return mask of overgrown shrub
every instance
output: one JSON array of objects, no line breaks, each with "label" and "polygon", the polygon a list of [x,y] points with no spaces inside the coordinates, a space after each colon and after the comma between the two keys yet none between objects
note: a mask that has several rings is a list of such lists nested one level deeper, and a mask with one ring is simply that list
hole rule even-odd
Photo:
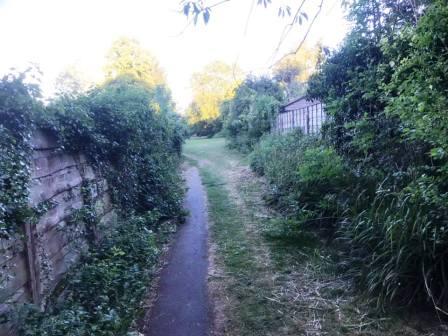
[{"label": "overgrown shrub", "polygon": [[78,98],[62,98],[48,107],[47,112],[39,119],[39,126],[53,130],[60,140],[62,146],[68,151],[82,151],[105,177],[109,182],[115,204],[126,213],[133,212],[138,213],[156,209],[166,216],[176,215],[179,211],[181,198],[180,179],[177,168],[179,162],[184,130],[173,110],[173,104],[165,89],[148,87],[145,83],[129,77],[120,77]]},{"label": "overgrown shrub", "polygon": [[[301,195],[302,208],[320,210],[311,213],[311,217],[336,214],[339,238],[344,249],[343,263],[356,278],[360,288],[366,289],[382,308],[391,303],[410,304],[415,302],[432,304],[438,311],[447,309],[448,303],[447,280],[445,255],[448,245],[446,231],[448,207],[446,110],[447,74],[446,70],[448,6],[445,0],[408,2],[404,1],[359,1],[353,3],[350,10],[353,27],[340,49],[329,55],[309,84],[309,96],[323,101],[330,117],[323,131],[323,142],[333,150],[322,148],[306,149],[302,154],[297,182],[303,189],[290,193]],[[308,193],[303,177],[311,173],[312,180],[326,181],[325,157],[334,162],[335,174],[330,173],[333,184],[313,184],[314,188]],[[331,151],[338,155],[339,160],[332,156]],[[317,198],[322,200],[315,208]],[[342,163],[343,170],[336,168]]]},{"label": "overgrown shrub", "polygon": [[[129,76],[119,77],[83,95],[61,97],[45,106],[38,101],[39,88],[27,83],[26,74],[5,76],[0,82],[0,232],[2,239],[18,232],[22,232],[23,224],[48,210],[47,204],[41,204],[34,210],[28,204],[28,189],[30,174],[31,137],[34,130],[41,129],[51,132],[57,137],[62,151],[85,154],[90,164],[96,168],[96,172],[106,178],[113,203],[121,218],[114,232],[99,245],[92,237],[91,233],[98,220],[89,198],[88,186],[80,186],[84,202],[73,220],[85,221],[87,228],[85,237],[89,244],[89,249],[68,277],[62,293],[56,291],[55,295],[63,294],[43,313],[23,313],[17,323],[23,335],[124,335],[134,318],[146,288],[159,251],[159,224],[168,218],[172,219],[182,216],[181,203],[183,192],[179,171],[180,155],[185,129],[174,111],[174,106],[168,90],[163,87],[152,87]],[[0,275],[0,286],[4,279]]]},{"label": "overgrown shrub", "polygon": [[180,186],[180,178],[177,170],[185,131],[174,111],[173,103],[167,90],[161,87],[152,88],[141,82],[130,77],[120,77],[77,98],[63,97],[45,107],[38,102],[39,88],[24,82],[26,74],[16,76],[12,75],[4,77],[0,83],[0,152],[1,156],[0,165],[0,232],[4,235],[21,225],[28,212],[28,194],[30,139],[33,129],[42,128],[52,131],[58,137],[61,147],[68,152],[84,152],[89,160],[108,181],[112,192],[115,205],[126,213],[134,212],[138,213],[156,209],[166,217],[178,215],[181,205],[182,192]]},{"label": "overgrown shrub", "polygon": [[248,77],[237,89],[233,98],[223,103],[221,107],[221,112],[223,120],[223,124],[230,147],[236,148],[242,151],[250,151],[264,133],[269,132],[272,124],[278,112],[280,104],[284,99],[284,94],[279,84],[273,80],[267,77],[262,77],[258,78],[252,77]]},{"label": "overgrown shrub", "polygon": [[202,137],[203,136],[211,138],[212,137],[216,134],[222,130],[222,122],[221,118],[216,118],[218,119],[210,120],[205,120],[199,121],[189,126],[191,135],[194,135]]},{"label": "overgrown shrub", "polygon": [[402,190],[378,189],[372,205],[366,208],[354,217],[352,221],[346,222],[341,228],[341,238],[351,250],[348,257],[350,268],[361,287],[365,288],[376,300],[379,307],[383,307],[388,302],[395,301],[405,305],[415,301],[426,302],[438,307],[445,307],[447,303],[445,292],[448,285],[447,262],[445,256],[448,238],[448,194],[441,194],[433,177],[423,176]]},{"label": "overgrown shrub", "polygon": [[312,226],[323,225],[329,228],[346,212],[349,206],[347,201],[351,192],[355,187],[347,170],[341,159],[332,148],[324,145],[319,139],[310,137],[297,132],[286,135],[273,135],[265,136],[256,146],[250,156],[252,169],[261,174],[265,175],[271,186],[271,192],[270,199],[287,215]]},{"label": "overgrown shrub", "polygon": [[31,305],[27,311],[22,311],[18,316],[19,334],[25,336],[49,336],[88,335],[109,336],[126,335],[129,328],[141,309],[141,304],[151,278],[155,273],[158,259],[161,249],[161,244],[166,240],[167,230],[159,228],[158,222],[160,214],[154,212],[149,212],[143,215],[121,222],[112,233],[104,239],[100,246],[84,256],[76,270],[69,273],[59,291],[63,290],[62,295],[64,300],[58,300],[45,312],[38,312]]}]

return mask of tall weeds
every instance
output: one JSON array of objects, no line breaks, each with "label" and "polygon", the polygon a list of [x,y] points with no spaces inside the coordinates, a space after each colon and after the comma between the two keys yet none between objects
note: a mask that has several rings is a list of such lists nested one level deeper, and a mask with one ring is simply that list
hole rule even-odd
[{"label": "tall weeds", "polygon": [[448,251],[448,194],[441,192],[439,180],[423,174],[403,172],[399,185],[396,176],[381,181],[367,175],[356,175],[335,151],[318,140],[298,134],[290,134],[285,136],[273,135],[265,136],[255,148],[251,155],[251,166],[257,172],[266,176],[270,186],[269,201],[297,224],[292,226],[290,219],[286,228],[274,228],[288,239],[298,235],[294,230],[314,229],[329,234],[340,251],[340,268],[350,274],[358,287],[368,293],[380,309],[392,304],[405,305],[416,303],[430,304],[443,314],[446,310],[448,297],[447,255]]}]

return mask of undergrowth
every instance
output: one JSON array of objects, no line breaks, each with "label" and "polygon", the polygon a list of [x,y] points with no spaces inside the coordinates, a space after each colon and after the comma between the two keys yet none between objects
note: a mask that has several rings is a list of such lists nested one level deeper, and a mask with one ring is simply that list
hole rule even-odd
[{"label": "undergrowth", "polygon": [[322,230],[312,230],[312,221],[302,221],[296,216],[287,216],[286,207],[281,207],[282,213],[268,209],[262,198],[268,186],[246,168],[246,157],[225,148],[222,139],[197,139],[188,141],[185,147],[187,158],[199,167],[208,196],[211,223],[212,241],[217,245],[215,262],[219,266],[214,268],[209,282],[219,290],[218,304],[225,307],[225,316],[217,321],[224,323],[225,335],[350,335],[377,336],[392,335],[396,336],[443,335],[443,329],[435,330],[432,317],[421,313],[407,320],[399,314],[385,314],[374,309],[363,297],[359,297],[353,287],[352,275],[340,271],[345,268],[339,248],[334,239],[327,242],[321,239]]},{"label": "undergrowth", "polygon": [[446,306],[446,261],[444,257],[448,240],[446,220],[448,215],[446,194],[441,193],[433,177],[422,175],[414,180],[410,179],[401,188],[387,180],[379,181],[370,176],[358,176],[331,147],[326,146],[322,140],[314,139],[298,133],[284,136],[272,135],[264,137],[251,153],[251,164],[253,169],[266,177],[269,183],[267,200],[286,216],[286,220],[271,223],[266,229],[267,237],[301,246],[304,240],[319,237],[332,246],[337,257],[338,271],[350,275],[360,289],[369,294],[369,298],[381,309],[388,307],[401,307],[417,302],[424,306],[433,306],[438,312]]},{"label": "undergrowth", "polygon": [[154,275],[157,267],[161,248],[175,227],[173,223],[158,224],[160,215],[156,212],[149,212],[141,216],[134,217],[120,223],[115,230],[102,241],[101,245],[83,256],[78,267],[69,272],[57,290],[52,303],[47,311],[41,312],[32,305],[26,306],[19,311],[16,316],[20,336],[75,336],[96,335],[101,336],[126,335],[130,327],[141,311],[141,304],[151,279]]}]

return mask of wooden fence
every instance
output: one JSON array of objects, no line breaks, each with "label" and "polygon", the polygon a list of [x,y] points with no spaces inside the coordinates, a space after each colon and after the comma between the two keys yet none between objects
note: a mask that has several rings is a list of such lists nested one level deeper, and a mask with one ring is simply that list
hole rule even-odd
[{"label": "wooden fence", "polygon": [[23,236],[18,234],[8,239],[0,237],[0,336],[16,335],[14,326],[4,318],[15,307],[24,303],[33,303],[41,307],[45,306],[46,301],[71,267],[75,265],[80,255],[89,245],[86,226],[76,215],[83,205],[83,192],[89,192],[99,221],[93,232],[96,240],[100,240],[104,234],[115,226],[117,216],[112,204],[111,198],[106,180],[91,167],[82,153],[76,154],[64,152],[58,145],[55,137],[42,131],[38,131],[32,136],[31,143],[33,150],[31,158],[31,177],[29,189],[29,207],[36,209],[45,209],[34,220],[24,223]]},{"label": "wooden fence", "polygon": [[310,101],[310,102],[303,100],[286,105],[278,115],[272,128],[274,132],[284,133],[300,127],[304,134],[319,134],[322,125],[326,119],[326,115],[323,104],[318,101]]}]

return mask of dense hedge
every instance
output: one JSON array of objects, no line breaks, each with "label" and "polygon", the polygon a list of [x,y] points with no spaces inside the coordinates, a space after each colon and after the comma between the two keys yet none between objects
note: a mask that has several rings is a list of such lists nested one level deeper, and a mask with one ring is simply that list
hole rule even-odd
[{"label": "dense hedge", "polygon": [[[337,220],[346,214],[348,201],[355,191],[356,185],[352,185],[353,178],[342,159],[332,148],[316,137],[305,136],[299,131],[284,135],[265,135],[250,154],[251,168],[256,172],[266,177],[271,188],[267,199],[282,213],[300,223],[300,227],[321,228],[334,231]],[[284,234],[294,234],[289,232]]]},{"label": "dense hedge", "polygon": [[[387,307],[390,303],[409,305],[417,302],[432,305],[439,312],[448,308],[448,261],[445,254],[448,249],[448,133],[447,104],[448,82],[448,28],[448,5],[445,0],[419,1],[415,6],[406,1],[360,0],[353,3],[350,14],[353,21],[353,29],[339,50],[329,55],[309,84],[309,96],[323,101],[330,116],[324,128],[321,140],[309,139],[300,135],[267,136],[256,146],[252,156],[252,167],[267,177],[272,187],[272,199],[286,214],[302,224],[294,226],[299,230],[307,225],[326,227],[337,235],[337,241],[342,253],[341,266],[355,278],[357,285],[375,299],[379,307]],[[292,234],[289,227],[286,234]]]},{"label": "dense hedge", "polygon": [[[58,299],[55,306],[50,305],[46,313],[21,313],[17,324],[21,326],[21,335],[124,335],[134,318],[156,261],[160,243],[155,240],[164,236],[160,231],[159,225],[169,219],[182,217],[181,204],[183,193],[179,168],[181,150],[185,128],[175,113],[170,94],[164,86],[151,87],[131,77],[124,76],[115,79],[82,95],[60,97],[45,105],[39,101],[39,87],[28,84],[29,74],[5,76],[0,82],[0,228],[1,239],[22,232],[23,222],[34,220],[48,208],[43,203],[32,209],[28,205],[31,148],[30,141],[34,129],[42,129],[55,134],[63,151],[75,153],[83,152],[97,172],[106,178],[112,197],[112,201],[120,217],[118,227],[99,244],[92,237],[92,229],[98,222],[94,208],[85,185],[81,189],[84,205],[76,214],[75,221],[83,221],[87,228],[85,237],[90,244],[90,249],[83,257],[78,267],[66,277],[63,300]],[[0,279],[0,288],[3,280],[2,275]]]},{"label": "dense hedge", "polygon": [[58,135],[62,145],[66,150],[81,151],[87,155],[92,163],[102,172],[113,188],[114,201],[118,207],[126,212],[142,212],[155,209],[168,216],[178,213],[180,205],[179,175],[177,169],[183,138],[183,131],[178,118],[174,113],[174,108],[168,93],[163,87],[152,88],[130,77],[120,77],[78,98],[62,98],[49,106],[45,115],[38,121],[39,127],[51,129]]},{"label": "dense hedge", "polygon": [[229,146],[244,151],[251,150],[263,134],[269,131],[278,111],[280,104],[284,99],[284,94],[279,83],[267,77],[248,77],[239,85],[235,92],[235,96],[222,104],[221,109],[224,130],[229,141]]},{"label": "dense hedge", "polygon": [[121,77],[78,97],[62,97],[45,106],[38,101],[39,91],[37,87],[24,83],[25,74],[19,76],[9,75],[0,82],[0,127],[2,131],[0,151],[1,156],[0,195],[0,231],[6,236],[20,226],[27,209],[28,193],[30,138],[34,129],[38,128],[52,131],[57,137],[62,148],[69,152],[83,152],[97,169],[108,181],[111,188],[115,205],[125,213],[141,213],[155,209],[167,217],[178,214],[180,207],[181,196],[180,179],[177,169],[185,130],[173,110],[173,104],[168,92],[162,87],[151,88],[141,82],[129,77]]}]

